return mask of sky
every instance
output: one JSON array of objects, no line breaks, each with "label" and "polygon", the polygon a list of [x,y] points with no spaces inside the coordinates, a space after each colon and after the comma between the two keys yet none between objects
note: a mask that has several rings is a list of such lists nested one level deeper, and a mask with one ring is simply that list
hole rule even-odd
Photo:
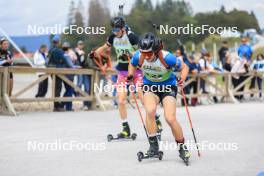
[{"label": "sky", "polygon": [[[56,24],[60,24],[64,26],[66,24],[67,16],[69,10],[70,0],[8,0],[0,0],[0,7],[2,7],[0,13],[0,27],[6,31],[9,35],[14,36],[28,35],[28,25],[49,26],[53,26]],[[261,28],[264,28],[264,0],[184,0],[190,2],[194,13],[201,12],[211,11],[215,10],[220,9],[221,5],[224,5],[227,11],[236,8],[240,10],[254,11],[255,14],[259,22]],[[108,0],[107,4],[112,14],[117,13],[119,4],[125,3],[125,12],[129,11],[135,1],[133,0]],[[90,0],[82,0],[86,10]],[[163,1],[161,0],[153,0],[153,4]],[[78,1],[79,0],[75,0],[77,4]]]}]

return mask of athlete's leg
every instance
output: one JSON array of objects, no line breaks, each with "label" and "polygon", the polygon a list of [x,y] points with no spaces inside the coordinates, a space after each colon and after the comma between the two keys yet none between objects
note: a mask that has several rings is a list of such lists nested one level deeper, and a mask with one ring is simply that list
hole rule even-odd
[{"label": "athlete's leg", "polygon": [[120,118],[121,118],[122,124],[123,129],[121,133],[118,134],[119,137],[126,137],[130,136],[130,128],[127,119],[126,101],[127,94],[126,81],[126,75],[120,74],[118,74],[117,89],[118,102],[119,106],[118,106]]},{"label": "athlete's leg", "polygon": [[170,127],[176,142],[177,142],[179,149],[179,156],[185,161],[183,162],[188,162],[188,160],[190,156],[190,154],[184,142],[183,132],[181,127],[179,123],[177,122],[176,117],[176,101],[175,97],[171,96],[167,96],[163,98],[163,103],[165,118]]},{"label": "athlete's leg", "polygon": [[143,96],[145,110],[146,112],[146,126],[149,137],[149,140],[150,146],[147,153],[150,155],[154,155],[158,153],[159,149],[158,140],[156,134],[157,130],[155,118],[156,110],[157,106],[159,102],[159,97],[153,93],[149,92],[145,93],[144,94],[144,98]]},{"label": "athlete's leg", "polygon": [[[143,106],[144,106],[143,93],[142,87],[143,85],[143,75],[141,71],[137,71],[135,75],[134,76],[134,84],[136,87],[136,91],[137,89],[138,96]],[[162,124],[159,118],[160,116],[160,115],[156,113],[155,116],[156,124],[157,132],[161,134],[162,130]]]},{"label": "athlete's leg", "polygon": [[163,99],[162,103],[163,101],[164,114],[166,121],[170,127],[174,137],[176,141],[181,143],[184,142],[183,132],[182,129],[180,125],[176,119],[176,101],[175,97],[171,96],[167,96]]},{"label": "athlete's leg", "polygon": [[144,95],[144,105],[146,113],[146,127],[149,135],[156,135],[156,128],[155,117],[157,106],[157,105],[159,102],[159,97],[153,93],[149,92],[146,92]]},{"label": "athlete's leg", "polygon": [[126,120],[127,118],[126,102],[126,100],[127,92],[125,88],[117,88],[118,102],[119,106],[118,106],[120,117],[122,120]]}]

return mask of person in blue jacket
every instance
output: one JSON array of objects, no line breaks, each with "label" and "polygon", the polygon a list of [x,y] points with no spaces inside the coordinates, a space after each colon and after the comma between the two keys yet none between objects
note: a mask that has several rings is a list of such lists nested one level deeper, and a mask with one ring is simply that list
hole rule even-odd
[{"label": "person in blue jacket", "polygon": [[[178,87],[182,88],[185,80],[188,73],[188,67],[179,59],[169,52],[161,49],[163,48],[162,41],[153,34],[151,33],[146,33],[139,42],[139,50],[136,52],[131,60],[131,63],[129,67],[129,71],[127,79],[129,83],[133,81],[133,76],[138,67],[142,70],[144,76],[142,88],[143,92],[143,103],[145,108],[146,114],[146,126],[149,138],[150,146],[148,152],[150,155],[159,153],[159,148],[157,136],[157,130],[155,120],[155,116],[158,104],[161,103],[163,106],[165,119],[170,127],[175,140],[179,146],[179,152],[181,158],[188,159],[190,155],[184,142],[184,138],[182,129],[180,124],[176,119],[176,103],[177,89]],[[180,77],[177,81],[175,74],[173,72],[173,68],[176,68],[180,73]]]}]

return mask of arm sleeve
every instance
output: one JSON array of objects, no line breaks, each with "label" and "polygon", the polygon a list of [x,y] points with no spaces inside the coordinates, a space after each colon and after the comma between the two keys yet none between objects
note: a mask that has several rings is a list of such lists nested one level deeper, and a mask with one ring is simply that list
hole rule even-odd
[{"label": "arm sleeve", "polygon": [[139,39],[139,37],[134,33],[130,31],[128,33],[128,37],[131,44],[132,45],[138,45]]},{"label": "arm sleeve", "polygon": [[106,45],[107,43],[108,46],[112,46],[113,44],[114,39],[115,35],[113,34],[111,34],[107,39]]},{"label": "arm sleeve", "polygon": [[135,67],[138,66],[139,58],[140,53],[138,50],[134,55],[131,60],[131,64]]},{"label": "arm sleeve", "polygon": [[252,56],[253,52],[252,47],[249,46],[249,52],[250,58]]},{"label": "arm sleeve", "polygon": [[174,54],[168,53],[170,54],[166,55],[165,59],[164,57],[166,63],[167,63],[169,67],[175,67],[177,71],[178,70],[181,70],[182,66],[182,61],[178,58],[173,55]]},{"label": "arm sleeve", "polygon": [[240,58],[241,56],[242,53],[241,52],[241,46],[239,46],[237,53]]},{"label": "arm sleeve", "polygon": [[68,67],[69,68],[74,68],[74,64],[73,64],[71,59],[68,55],[64,55],[64,59],[66,64]]},{"label": "arm sleeve", "polygon": [[203,59],[200,59],[199,61],[199,65],[202,71],[203,70],[205,69],[205,63]]},{"label": "arm sleeve", "polygon": [[34,55],[34,64],[38,66],[41,66],[45,65],[45,61],[44,58],[40,58],[42,57],[37,51]]},{"label": "arm sleeve", "polygon": [[1,66],[5,63],[4,59],[3,61],[0,61],[0,66]]}]

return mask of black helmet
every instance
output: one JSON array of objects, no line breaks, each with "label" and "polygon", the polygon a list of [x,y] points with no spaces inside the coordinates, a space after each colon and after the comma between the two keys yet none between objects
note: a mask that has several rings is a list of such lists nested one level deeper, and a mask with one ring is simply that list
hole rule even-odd
[{"label": "black helmet", "polygon": [[158,38],[152,33],[149,32],[149,33],[144,34],[142,38],[140,39],[139,44],[139,48],[141,52],[149,52],[151,51],[157,53],[162,49],[162,41]]},{"label": "black helmet", "polygon": [[125,21],[124,17],[118,16],[119,17],[115,17],[111,19],[111,24],[112,28],[123,28],[125,25]]}]

